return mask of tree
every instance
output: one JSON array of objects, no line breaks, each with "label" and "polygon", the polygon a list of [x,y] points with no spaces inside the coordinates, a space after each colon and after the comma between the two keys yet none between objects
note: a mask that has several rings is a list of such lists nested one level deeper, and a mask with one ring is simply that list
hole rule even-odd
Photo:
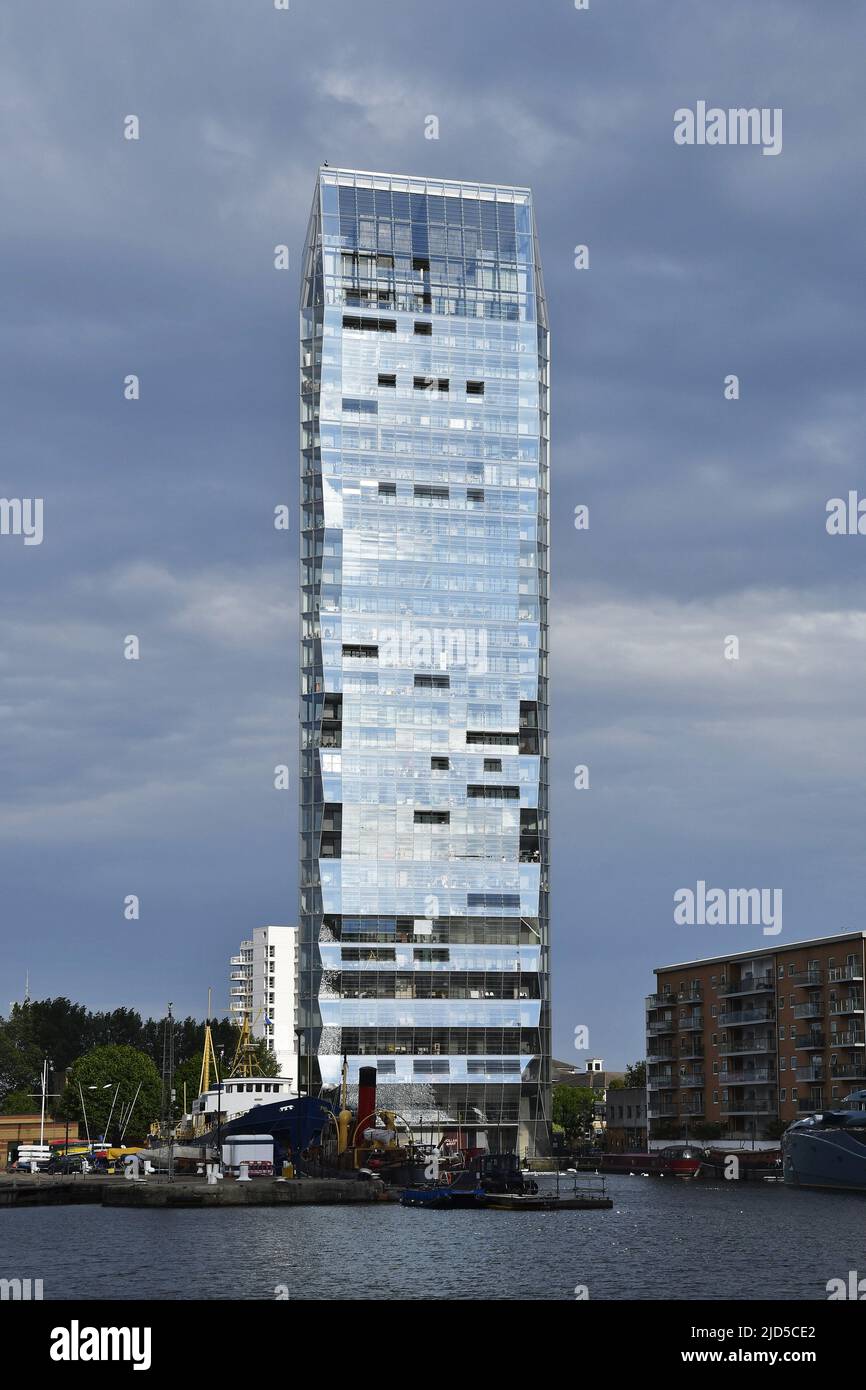
[{"label": "tree", "polygon": [[642,1060],[626,1067],[623,1085],[627,1088],[635,1088],[644,1089],[646,1086],[646,1062]]},{"label": "tree", "polygon": [[[20,1096],[37,1090],[42,1064],[42,1058],[38,1049],[31,1042],[10,1036],[5,1023],[0,1029],[0,1099],[4,1113],[16,1113],[16,1107],[10,1100],[13,1095]],[[29,1104],[17,1113],[30,1113]]]},{"label": "tree", "polygon": [[[124,1139],[126,1143],[139,1142],[144,1139],[152,1122],[159,1118],[161,1103],[161,1077],[152,1060],[144,1053],[128,1046],[107,1045],[93,1048],[75,1061],[69,1069],[65,1088],[59,1108],[63,1116],[85,1123],[85,1113],[81,1104],[82,1092],[86,1109],[86,1123],[91,1139],[105,1138],[107,1142],[120,1142],[121,1116],[135,1099],[134,1109]],[[105,1133],[111,1113],[111,1133]]]},{"label": "tree", "polygon": [[561,1085],[553,1088],[552,1121],[563,1128],[567,1141],[583,1140],[591,1136],[595,1105],[599,1099],[599,1093],[587,1087],[576,1087]]}]

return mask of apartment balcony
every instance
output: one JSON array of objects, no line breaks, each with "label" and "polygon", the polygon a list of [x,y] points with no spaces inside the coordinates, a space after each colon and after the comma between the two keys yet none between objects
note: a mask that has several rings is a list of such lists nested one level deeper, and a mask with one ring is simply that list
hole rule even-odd
[{"label": "apartment balcony", "polygon": [[798,1084],[809,1083],[823,1083],[827,1077],[826,1069],[822,1066],[813,1066],[807,1069],[798,1069],[796,1073],[796,1080]]},{"label": "apartment balcony", "polygon": [[718,1075],[718,1079],[721,1084],[730,1086],[775,1084],[776,1078],[775,1069],[760,1069],[732,1070],[723,1069]]},{"label": "apartment balcony", "polygon": [[847,1046],[857,1046],[861,1047],[866,1045],[866,1034],[857,1030],[853,1030],[843,1033],[831,1033],[828,1041],[831,1048],[837,1048]]},{"label": "apartment balcony", "polygon": [[677,1003],[692,1002],[701,1002],[703,997],[702,987],[699,985],[694,985],[677,991],[674,997]]},{"label": "apartment balcony", "polygon": [[818,1032],[810,1032],[810,1033],[797,1036],[795,1040],[797,1048],[801,1050],[823,1050],[827,1042],[826,1035]]},{"label": "apartment balcony", "polygon": [[234,966],[243,964],[244,963],[241,956],[238,955],[230,957],[229,964]]},{"label": "apartment balcony", "polygon": [[721,1044],[718,1049],[721,1056],[770,1054],[776,1052],[776,1041],[774,1035],[761,1038],[748,1038]]},{"label": "apartment balcony", "polygon": [[653,994],[646,996],[646,1007],[648,1011],[657,1008],[671,1008],[675,1001],[675,996],[670,993],[665,994]]},{"label": "apartment balcony", "polygon": [[679,1027],[680,1031],[702,1031],[704,1026],[704,1020],[703,1015],[697,1015],[693,1014],[679,1019]]},{"label": "apartment balcony", "polygon": [[719,994],[728,997],[744,996],[771,992],[774,988],[774,977],[770,974],[760,976],[749,976],[743,977],[738,981],[729,982],[719,987]]},{"label": "apartment balcony", "polygon": [[703,1072],[697,1073],[680,1074],[679,1079],[679,1085],[681,1089],[703,1087],[705,1083],[705,1078]]},{"label": "apartment balcony", "polygon": [[856,1062],[840,1064],[831,1067],[830,1074],[832,1079],[855,1080],[862,1080],[866,1079],[866,1060]]},{"label": "apartment balcony", "polygon": [[695,1097],[683,1102],[680,1107],[680,1117],[690,1117],[703,1116],[705,1113],[705,1104],[704,1099]]},{"label": "apartment balcony", "polygon": [[849,965],[844,967],[836,967],[831,969],[828,973],[828,979],[830,983],[838,983],[848,981],[862,980],[864,978],[863,973],[863,969],[861,965]]},{"label": "apartment balcony", "polygon": [[852,1015],[864,1012],[864,999],[861,997],[854,996],[844,1000],[831,1002],[828,1007],[828,1011],[830,1015]]},{"label": "apartment balcony", "polygon": [[819,987],[823,984],[824,978],[824,971],[816,968],[802,972],[789,977],[787,983],[798,988],[810,988]]},{"label": "apartment balcony", "polygon": [[648,1091],[661,1091],[670,1090],[674,1084],[674,1079],[672,1073],[669,1073],[649,1078],[647,1084]]},{"label": "apartment balcony", "polygon": [[816,1113],[820,1111],[824,1108],[825,1103],[823,1094],[819,1096],[799,1099],[797,1103],[797,1108],[800,1113]]},{"label": "apartment balcony", "polygon": [[823,1017],[824,1009],[821,1001],[809,1001],[807,1003],[796,1005],[794,1009],[794,1017],[797,1019],[815,1017]]},{"label": "apartment balcony", "polygon": [[674,1019],[667,1019],[646,1024],[648,1037],[659,1036],[665,1034],[673,1034],[676,1030],[676,1025]]},{"label": "apartment balcony", "polygon": [[664,1062],[673,1060],[676,1054],[671,1044],[664,1047],[655,1047],[648,1050],[646,1059],[648,1065],[653,1065]]},{"label": "apartment balcony", "polygon": [[774,1013],[767,1009],[748,1009],[719,1014],[718,1023],[720,1027],[743,1026],[750,1023],[775,1022]]},{"label": "apartment balcony", "polygon": [[647,1116],[651,1119],[659,1119],[673,1117],[677,1117],[677,1105],[672,1099],[667,1101],[661,1101],[655,1104],[648,1104],[647,1109]]}]

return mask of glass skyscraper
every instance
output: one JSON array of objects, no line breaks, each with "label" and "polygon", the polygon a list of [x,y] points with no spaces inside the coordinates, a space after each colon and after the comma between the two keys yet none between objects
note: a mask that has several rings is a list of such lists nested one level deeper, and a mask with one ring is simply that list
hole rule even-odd
[{"label": "glass skyscraper", "polygon": [[354,1083],[360,1066],[376,1065],[381,1103],[396,1109],[420,1135],[519,1153],[545,1151],[549,1132],[548,685],[549,370],[548,325],[530,191],[526,188],[396,176],[324,167],[319,172],[304,255],[301,309],[301,726],[299,1047],[303,1090],[338,1084],[344,1054]]}]

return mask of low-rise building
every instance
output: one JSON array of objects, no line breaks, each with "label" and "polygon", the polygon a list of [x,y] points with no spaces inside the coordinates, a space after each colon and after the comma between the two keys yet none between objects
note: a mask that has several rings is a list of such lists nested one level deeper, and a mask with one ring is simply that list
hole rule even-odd
[{"label": "low-rise building", "polygon": [[866,1085],[866,1049],[864,987],[866,932],[857,931],[717,956],[656,969],[657,989],[646,1000],[648,1121],[650,1138],[685,1138],[713,1131],[730,1138],[772,1139],[791,1121],[837,1103],[850,1091]]},{"label": "low-rise building", "polygon": [[605,1117],[605,1148],[611,1152],[644,1151],[647,1141],[647,1101],[646,1090],[642,1087],[609,1087],[606,1094]]}]

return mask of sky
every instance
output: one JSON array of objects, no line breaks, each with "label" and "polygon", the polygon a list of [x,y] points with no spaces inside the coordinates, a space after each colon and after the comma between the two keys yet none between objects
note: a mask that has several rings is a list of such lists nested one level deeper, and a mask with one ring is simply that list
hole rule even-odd
[{"label": "sky", "polygon": [[[552,899],[554,1055],[579,1064],[574,1028],[589,1028],[589,1051],[615,1068],[644,1055],[644,999],[658,965],[863,927],[866,631],[865,537],[828,535],[826,502],[862,485],[864,146],[862,66],[866,13],[856,0],[657,0],[441,2],[329,0],[148,0],[18,1],[0,17],[1,497],[45,499],[42,544],[0,534],[0,1013],[21,996],[67,995],[92,1007],[205,1014],[209,985],[220,1012],[228,1003],[228,957],[255,926],[296,921],[298,287],[301,251],[318,164],[527,185],[534,194],[552,333]],[[677,926],[673,894],[697,885],[783,890],[783,932],[770,939],[758,925]],[[782,109],[783,147],[676,145],[674,112],[697,105]],[[273,507],[291,505],[291,530],[274,530]],[[290,765],[291,789],[275,790],[273,768]],[[124,400],[124,377],[139,375],[140,400]],[[276,244],[290,247],[289,271],[274,269]],[[139,637],[140,660],[123,659],[127,635]],[[589,506],[589,529],[574,529],[575,506]],[[123,139],[127,115],[139,117],[139,140]],[[129,894],[140,898],[139,920],[124,919]],[[589,246],[589,268],[575,268],[575,246]],[[589,768],[589,788],[575,790],[575,766]],[[724,397],[729,375],[739,377],[739,399]]]}]

